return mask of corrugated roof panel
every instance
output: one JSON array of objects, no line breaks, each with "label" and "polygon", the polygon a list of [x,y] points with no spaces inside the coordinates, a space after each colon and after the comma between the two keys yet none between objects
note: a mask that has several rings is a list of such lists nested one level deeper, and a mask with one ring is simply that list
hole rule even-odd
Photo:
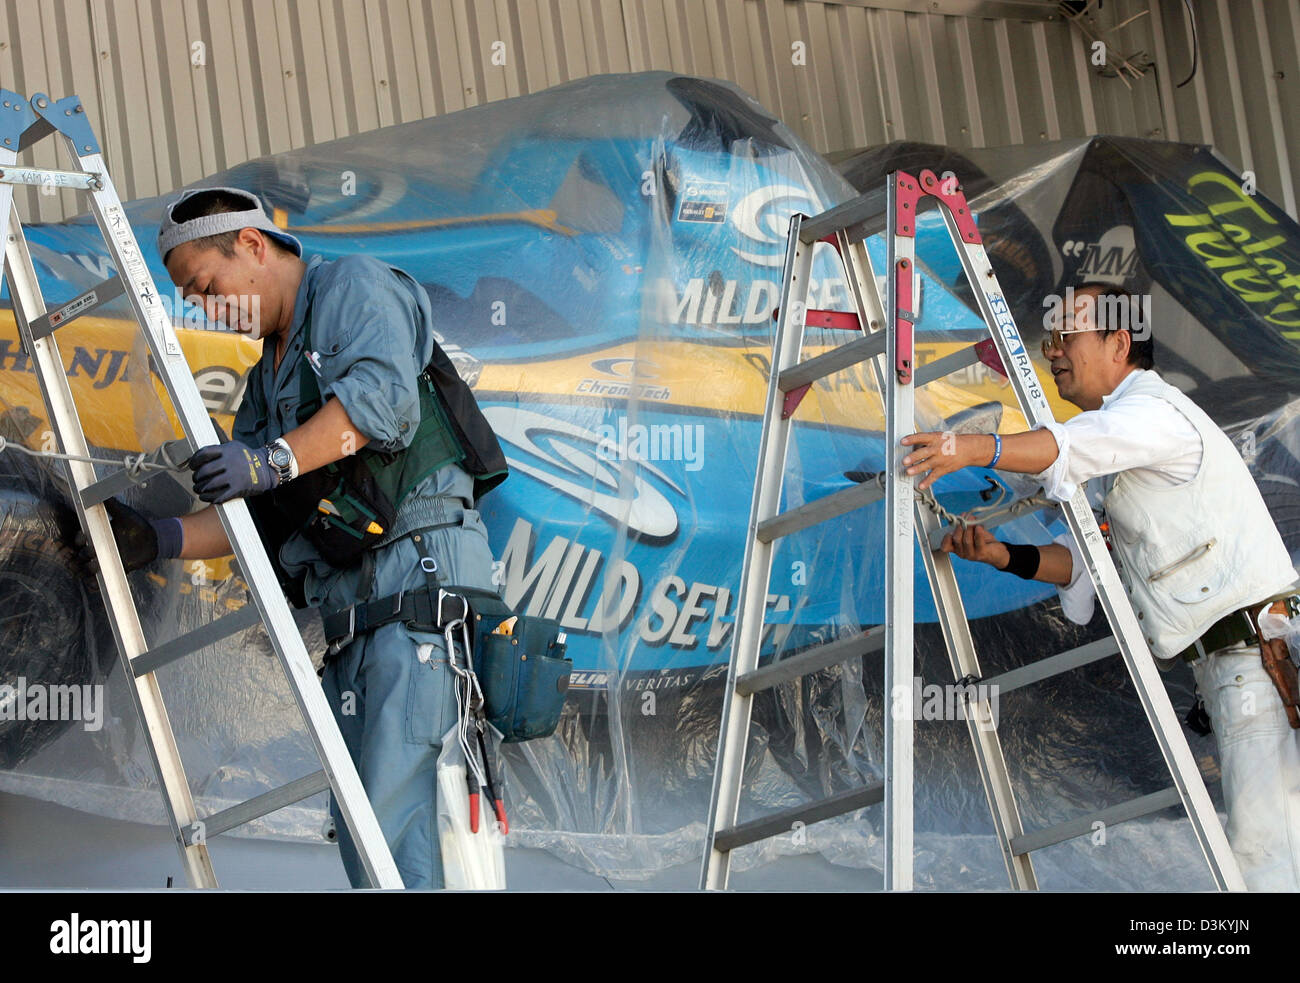
[{"label": "corrugated roof panel", "polygon": [[[1042,4],[893,0],[479,0],[43,0],[0,8],[0,81],[18,91],[81,94],[91,112],[120,191],[126,198],[157,194],[252,157],[538,90],[590,74],[661,69],[733,79],[824,152],[904,138],[975,147],[1103,132],[1213,142],[1235,164],[1254,166],[1262,190],[1294,210],[1296,161],[1300,161],[1300,62],[1300,0],[1192,0],[1198,27],[1198,71],[1188,86],[1174,88],[1191,68],[1191,39],[1182,2],[1112,0],[1094,20],[1094,31],[1142,15],[1101,35],[1114,52],[1144,52],[1155,64],[1141,80],[1099,76],[1081,33]],[[52,220],[80,209],[76,195],[25,189],[17,195],[27,217]],[[35,166],[55,166],[52,146],[28,155]]]}]

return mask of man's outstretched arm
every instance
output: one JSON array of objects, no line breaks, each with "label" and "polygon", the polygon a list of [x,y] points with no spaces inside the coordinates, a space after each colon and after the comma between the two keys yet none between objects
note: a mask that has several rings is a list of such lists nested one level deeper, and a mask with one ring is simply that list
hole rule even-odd
[{"label": "man's outstretched arm", "polygon": [[[909,475],[924,474],[918,486],[926,490],[942,476],[970,466],[987,467],[995,456],[997,442],[992,434],[956,434],[940,432],[925,432],[904,437],[900,443],[913,448],[902,461]],[[1001,455],[995,467],[999,470],[1031,474],[1042,473],[1056,461],[1059,451],[1056,439],[1050,430],[1043,428],[1015,434],[1001,436]]]}]

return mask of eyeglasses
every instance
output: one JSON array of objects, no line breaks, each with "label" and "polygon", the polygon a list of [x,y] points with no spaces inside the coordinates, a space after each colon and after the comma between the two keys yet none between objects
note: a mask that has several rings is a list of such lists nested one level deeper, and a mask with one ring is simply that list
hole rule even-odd
[{"label": "eyeglasses", "polygon": [[1073,327],[1065,329],[1054,328],[1050,330],[1047,338],[1042,341],[1041,349],[1045,358],[1051,358],[1048,353],[1052,350],[1063,349],[1064,336],[1102,330],[1103,328],[1088,326],[1084,327]]}]

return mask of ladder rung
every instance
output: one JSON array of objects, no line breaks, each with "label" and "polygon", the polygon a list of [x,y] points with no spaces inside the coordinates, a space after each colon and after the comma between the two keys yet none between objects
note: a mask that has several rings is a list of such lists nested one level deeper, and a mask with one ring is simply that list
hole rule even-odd
[{"label": "ladder rung", "polygon": [[918,368],[916,375],[916,385],[922,386],[974,364],[979,360],[973,345],[943,357]]},{"label": "ladder rung", "polygon": [[124,292],[125,284],[118,275],[103,281],[95,287],[69,302],[33,320],[30,326],[33,337],[38,339],[52,334],[54,330],[116,298]]},{"label": "ladder rung", "polygon": [[781,372],[778,379],[778,388],[783,392],[789,392],[884,352],[886,333],[881,331],[838,346],[822,354],[801,362]]},{"label": "ladder rung", "polygon": [[823,497],[759,523],[755,537],[760,541],[766,543],[844,514],[884,498],[884,492],[875,482],[858,484]]},{"label": "ladder rung", "polygon": [[156,671],[160,667],[261,622],[260,614],[254,604],[246,603],[243,607],[230,614],[209,622],[196,629],[137,655],[131,661],[132,670],[137,677]]},{"label": "ladder rung", "polygon": [[830,666],[842,663],[852,658],[884,649],[884,626],[876,626],[861,634],[827,643],[772,663],[740,676],[736,681],[735,690],[738,695],[747,696],[802,677]]},{"label": "ladder rung", "polygon": [[126,468],[112,472],[107,476],[86,486],[80,490],[80,496],[84,508],[89,508],[102,503],[122,492],[137,485],[142,485],[149,479],[143,474],[138,478],[133,477]]},{"label": "ladder rung", "polygon": [[[84,508],[90,508],[107,500],[120,492],[137,485],[147,484],[149,477],[133,477],[128,469],[124,468],[110,474],[104,478],[87,485],[79,491]],[[188,438],[178,438],[162,444],[157,450],[143,456],[147,462],[156,464],[161,463],[174,470],[180,470],[193,451]],[[156,476],[159,472],[153,471],[151,476]]]},{"label": "ladder rung", "polygon": [[[319,770],[232,807],[203,818],[199,821],[205,840],[292,804],[331,787],[329,780],[324,770]],[[187,847],[192,845],[199,823],[181,829],[182,840]]]},{"label": "ladder rung", "polygon": [[1181,804],[1181,797],[1176,787],[1170,786],[1162,791],[1139,797],[1082,817],[1041,830],[1030,832],[1010,839],[1012,853],[1019,856],[1092,832],[1095,823],[1100,822],[1105,826],[1111,826],[1173,806]]},{"label": "ladder rung", "polygon": [[837,794],[820,801],[791,808],[717,832],[714,839],[714,849],[723,852],[728,852],[750,843],[791,831],[794,823],[799,822],[808,825],[878,803],[883,800],[883,782]]},{"label": "ladder rung", "polygon": [[1005,375],[999,367],[1001,363],[992,339],[986,339],[936,360],[919,368],[916,373],[916,385],[924,385],[978,362],[982,362]]},{"label": "ladder rung", "polygon": [[1107,637],[1035,662],[1023,667],[980,681],[1000,696],[1011,691],[1109,657],[1119,652],[1118,643],[1114,637]]},{"label": "ladder rung", "polygon": [[887,189],[881,188],[864,194],[834,207],[801,223],[800,237],[804,243],[813,243],[841,231],[845,231],[850,242],[859,241],[884,230],[886,225]]},{"label": "ladder rung", "polygon": [[87,190],[98,189],[100,182],[99,174],[36,168],[11,166],[0,169],[0,183],[15,185],[27,185]]}]

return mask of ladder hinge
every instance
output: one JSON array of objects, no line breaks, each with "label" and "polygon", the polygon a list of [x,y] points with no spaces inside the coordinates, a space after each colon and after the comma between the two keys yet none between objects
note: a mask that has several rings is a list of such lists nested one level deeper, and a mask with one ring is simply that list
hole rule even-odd
[{"label": "ladder hinge", "polygon": [[58,131],[71,140],[77,157],[100,152],[100,147],[87,118],[80,98],[74,95],[55,101],[43,93],[36,93],[31,100],[31,107],[45,124],[36,123],[24,140],[24,146],[40,139],[52,131]]}]

